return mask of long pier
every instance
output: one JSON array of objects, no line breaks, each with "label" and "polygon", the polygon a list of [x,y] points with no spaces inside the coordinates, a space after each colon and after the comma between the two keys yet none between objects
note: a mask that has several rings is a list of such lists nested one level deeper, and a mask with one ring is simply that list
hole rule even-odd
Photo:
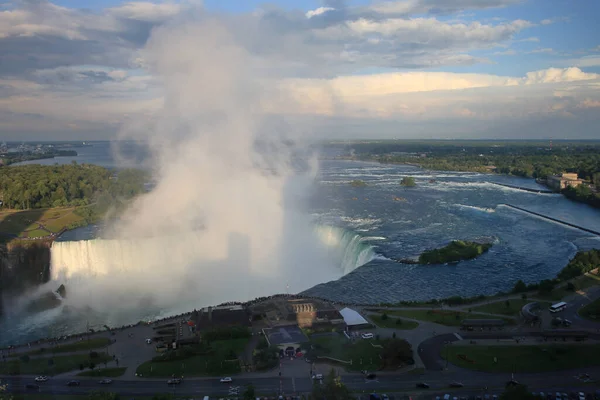
[{"label": "long pier", "polygon": [[508,204],[504,204],[505,206],[527,213],[549,220],[555,222],[559,223],[563,225],[578,229],[595,235],[600,236],[600,232],[587,228],[580,226],[567,222],[551,217],[532,211],[514,205]]},{"label": "long pier", "polygon": [[488,182],[490,183],[501,186],[520,190],[525,191],[536,193],[544,193],[546,194],[555,193],[557,192],[547,189],[541,189],[529,188],[511,185],[498,183],[494,182]]}]

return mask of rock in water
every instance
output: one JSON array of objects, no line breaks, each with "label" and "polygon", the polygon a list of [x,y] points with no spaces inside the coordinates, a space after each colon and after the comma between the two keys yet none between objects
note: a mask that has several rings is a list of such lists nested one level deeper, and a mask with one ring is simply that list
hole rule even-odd
[{"label": "rock in water", "polygon": [[56,291],[63,299],[66,298],[66,289],[64,285],[65,284],[61,284],[57,290]]}]

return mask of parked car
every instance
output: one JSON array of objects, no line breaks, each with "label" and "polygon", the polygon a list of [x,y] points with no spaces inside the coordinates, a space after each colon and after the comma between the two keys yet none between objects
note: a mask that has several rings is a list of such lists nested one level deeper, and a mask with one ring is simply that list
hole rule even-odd
[{"label": "parked car", "polygon": [[312,376],[312,379],[315,380],[321,380],[323,379],[323,375],[321,374],[316,374]]},{"label": "parked car", "polygon": [[72,380],[67,383],[67,386],[80,386],[80,382],[76,380]]},{"label": "parked car", "polygon": [[232,378],[230,377],[224,377],[220,379],[220,382],[223,383],[230,383],[232,382]]},{"label": "parked car", "polygon": [[98,382],[101,384],[111,384],[113,381],[110,379],[103,379]]},{"label": "parked car", "polygon": [[462,388],[464,385],[462,383],[458,382],[451,382],[449,386],[453,388]]},{"label": "parked car", "polygon": [[421,382],[422,383],[417,383],[416,386],[417,388],[421,388],[426,389],[430,388],[430,387],[427,383]]},{"label": "parked car", "polygon": [[365,333],[361,334],[362,339],[371,339],[375,336],[371,333]]},{"label": "parked car", "polygon": [[44,376],[39,376],[35,378],[35,381],[38,382],[44,382],[48,381],[48,377]]}]

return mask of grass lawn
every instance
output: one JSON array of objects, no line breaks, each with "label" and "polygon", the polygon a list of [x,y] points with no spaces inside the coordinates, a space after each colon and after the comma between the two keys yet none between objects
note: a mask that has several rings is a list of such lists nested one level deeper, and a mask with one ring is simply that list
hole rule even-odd
[{"label": "grass lawn", "polygon": [[[436,323],[441,325],[452,326],[460,326],[462,321],[465,319],[495,319],[498,317],[475,314],[470,314],[466,312],[462,312],[436,309],[434,310],[426,310],[422,309],[420,310],[391,310],[386,313],[390,316],[399,316],[424,321]],[[514,323],[514,321],[507,319],[507,323]]]},{"label": "grass lawn", "polygon": [[[488,372],[532,372],[544,372],[596,366],[600,365],[600,345],[560,345],[526,346],[517,345],[507,346],[481,346],[477,345],[467,346],[450,346],[445,347],[441,355],[445,358],[447,349],[448,360],[459,367]],[[494,357],[498,360],[495,364]]]},{"label": "grass lawn", "polygon": [[228,340],[214,341],[210,344],[214,351],[210,354],[202,355],[195,355],[189,358],[170,361],[163,361],[157,362],[149,361],[142,364],[137,368],[136,373],[140,374],[144,377],[169,377],[174,374],[177,376],[216,376],[232,374],[240,372],[240,365],[238,361],[224,361],[231,359],[231,351],[238,355],[243,352],[250,338]]},{"label": "grass lawn", "polygon": [[[98,353],[98,357],[91,359],[88,354],[80,354],[65,356],[31,358],[26,362],[18,358],[10,360],[6,362],[0,363],[0,374],[5,374],[10,375],[21,374],[25,375],[30,374],[34,374],[53,375],[79,369],[81,364],[88,365],[91,360],[94,364],[98,365],[106,361],[112,360],[112,358],[107,356],[106,353]],[[51,360],[53,360],[53,365]]]},{"label": "grass lawn", "polygon": [[379,370],[382,364],[379,356],[382,350],[380,347],[375,347],[372,345],[380,345],[380,342],[374,339],[370,340],[364,340],[360,339],[352,342],[342,335],[329,335],[327,336],[311,337],[311,344],[316,348],[308,353],[308,357],[314,360],[319,356],[325,356],[334,358],[345,361],[352,361],[352,365],[343,363],[339,363],[349,371],[372,370]]},{"label": "grass lawn", "polygon": [[[506,301],[500,301],[479,306],[472,308],[472,311],[477,312],[481,312],[511,316],[518,316],[523,306],[530,303],[535,302],[535,300],[511,299],[510,298],[508,307],[506,304]],[[542,309],[549,307],[551,303],[538,302]],[[480,318],[478,316],[473,318]]]},{"label": "grass lawn", "polygon": [[[368,315],[368,319],[370,319],[373,323],[379,327],[384,328],[389,328],[401,330],[409,330],[417,328],[419,324],[414,321],[403,320],[399,318],[390,317],[389,314],[387,319],[382,319],[382,314],[376,315]],[[400,321],[400,323],[397,322]]]},{"label": "grass lawn", "polygon": [[[91,338],[89,341],[84,339],[84,340],[78,342],[50,347],[43,349],[45,350],[38,349],[24,354],[32,356],[48,354],[53,354],[69,352],[74,352],[95,349],[101,348],[106,346],[110,343],[110,339],[106,338]],[[23,354],[14,354],[13,357],[19,357]]]},{"label": "grass lawn", "polygon": [[66,207],[64,208],[38,209],[30,210],[13,210],[0,212],[0,221],[1,233],[11,236],[15,236],[19,238],[47,236],[49,233],[40,227],[41,224],[51,232],[56,233],[74,223],[82,221],[84,218],[74,213],[75,207]]},{"label": "grass lawn", "polygon": [[127,368],[125,367],[118,367],[114,368],[102,368],[91,370],[85,371],[78,374],[76,376],[93,377],[118,377],[122,376],[125,372]]},{"label": "grass lawn", "polygon": [[48,236],[51,234],[47,231],[42,229],[35,229],[25,232],[23,232],[22,236],[25,236],[29,238],[38,238]]}]

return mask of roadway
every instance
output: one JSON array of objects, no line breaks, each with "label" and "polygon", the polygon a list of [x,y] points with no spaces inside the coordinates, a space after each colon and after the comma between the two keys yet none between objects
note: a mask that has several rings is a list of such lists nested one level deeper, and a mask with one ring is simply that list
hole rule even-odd
[{"label": "roadway", "polygon": [[[231,387],[239,387],[241,393],[246,385],[252,384],[259,394],[278,394],[280,390],[280,382],[284,393],[288,395],[311,392],[313,383],[309,377],[299,378],[281,377],[270,378],[235,378],[233,382],[228,384],[220,383],[218,379],[200,379],[184,381],[179,385],[168,386],[165,380],[114,381],[108,385],[99,384],[97,380],[81,380],[81,387],[68,387],[66,379],[51,379],[40,384],[39,394],[67,395],[86,394],[93,390],[114,392],[127,396],[144,396],[159,393],[172,393],[176,395],[194,396],[215,395],[229,395]],[[469,371],[459,371],[451,373],[439,372],[429,373],[424,376],[409,374],[398,375],[390,374],[380,375],[374,380],[366,380],[362,374],[343,375],[342,382],[354,392],[405,392],[415,395],[420,393],[447,392],[451,391],[460,395],[482,392],[486,386],[489,393],[500,394],[507,383],[511,378],[510,374],[492,374]],[[554,373],[524,374],[515,375],[515,379],[526,385],[533,391],[572,391],[576,390],[595,391],[595,387],[583,384],[575,378],[576,372],[559,371]],[[38,390],[25,388],[26,383],[33,383],[33,378],[3,378],[9,392],[16,393],[36,393]],[[457,381],[466,385],[461,389],[449,389],[449,383]],[[428,390],[416,389],[416,384],[424,381],[431,386]],[[595,378],[594,373],[587,370],[593,379]]]}]

